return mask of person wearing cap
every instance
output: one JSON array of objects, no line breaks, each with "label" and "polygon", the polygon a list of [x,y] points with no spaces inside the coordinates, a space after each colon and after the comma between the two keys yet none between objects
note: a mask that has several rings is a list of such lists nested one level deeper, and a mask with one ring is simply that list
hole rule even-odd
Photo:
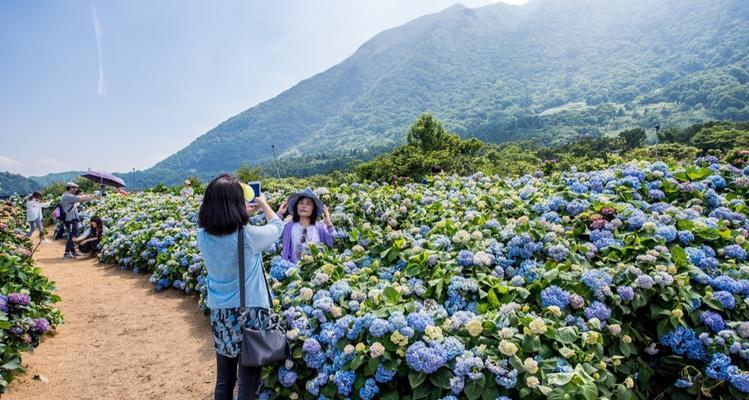
[{"label": "person wearing cap", "polygon": [[183,197],[191,197],[194,195],[194,191],[192,187],[191,186],[191,181],[188,179],[184,181],[184,186],[180,192],[180,196]]},{"label": "person wearing cap", "polygon": [[[292,194],[289,199],[282,204],[277,213],[281,219],[287,212],[292,216],[292,220],[286,223],[282,235],[282,257],[289,262],[297,263],[303,254],[307,251],[309,244],[322,244],[333,247],[336,230],[330,219],[330,214],[328,209],[311,189],[305,191]],[[322,222],[318,222],[318,218],[322,218]]]},{"label": "person wearing cap", "polygon": [[75,249],[74,239],[78,236],[78,227],[79,219],[78,210],[76,204],[82,202],[90,201],[94,197],[83,195],[78,195],[79,191],[78,185],[73,182],[67,182],[65,192],[61,195],[60,205],[61,211],[65,216],[63,221],[67,232],[67,240],[65,250],[64,258],[73,258],[78,255]]}]

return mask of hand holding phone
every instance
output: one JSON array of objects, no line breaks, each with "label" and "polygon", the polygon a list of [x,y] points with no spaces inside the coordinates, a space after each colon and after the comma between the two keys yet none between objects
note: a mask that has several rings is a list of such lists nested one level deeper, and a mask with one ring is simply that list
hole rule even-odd
[{"label": "hand holding phone", "polygon": [[261,193],[261,185],[260,181],[253,181],[246,184],[242,184],[243,191],[246,203],[249,204],[256,204],[255,200]]}]

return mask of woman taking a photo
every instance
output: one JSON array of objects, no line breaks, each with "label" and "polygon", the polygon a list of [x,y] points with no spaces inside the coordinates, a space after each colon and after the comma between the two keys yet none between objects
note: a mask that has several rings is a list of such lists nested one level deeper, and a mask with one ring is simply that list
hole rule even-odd
[{"label": "woman taking a photo", "polygon": [[283,228],[283,223],[267,204],[264,194],[260,194],[255,201],[266,217],[268,223],[263,226],[249,225],[248,207],[239,180],[229,175],[220,175],[207,186],[199,213],[197,238],[198,246],[207,269],[207,299],[217,360],[217,378],[215,392],[215,400],[231,400],[238,379],[238,400],[254,399],[260,383],[261,367],[241,367],[238,362],[242,339],[240,321],[238,230],[244,235],[245,293],[248,326],[258,323],[252,310],[270,308],[262,262],[262,251],[272,245],[279,237]]},{"label": "woman taking a photo", "polygon": [[[288,211],[293,220],[285,224],[283,232],[283,240],[282,257],[289,262],[297,263],[303,254],[307,251],[309,244],[322,244],[333,247],[334,243],[335,228],[331,222],[329,210],[311,190],[307,190],[291,195],[289,199],[282,204],[278,211],[278,215],[281,219]],[[317,222],[322,217],[323,222]]]},{"label": "woman taking a photo", "polygon": [[91,252],[93,256],[98,252],[98,246],[105,232],[105,228],[100,217],[96,216],[91,218],[89,228],[80,236],[73,240],[78,244],[80,253],[87,253]]}]

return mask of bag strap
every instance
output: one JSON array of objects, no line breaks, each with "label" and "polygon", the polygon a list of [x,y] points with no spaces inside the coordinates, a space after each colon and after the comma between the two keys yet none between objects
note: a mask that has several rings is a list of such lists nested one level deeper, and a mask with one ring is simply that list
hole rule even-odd
[{"label": "bag strap", "polygon": [[246,305],[245,300],[245,269],[244,246],[244,229],[240,228],[237,232],[238,238],[238,247],[239,269],[239,275],[240,297],[240,307],[243,311]]},{"label": "bag strap", "polygon": [[[240,307],[243,311],[246,307],[245,296],[245,269],[244,246],[244,226],[237,231],[238,239],[239,274],[240,298]],[[272,299],[266,275],[263,267],[261,265],[261,270],[263,274],[269,305],[269,310],[272,310]]]}]

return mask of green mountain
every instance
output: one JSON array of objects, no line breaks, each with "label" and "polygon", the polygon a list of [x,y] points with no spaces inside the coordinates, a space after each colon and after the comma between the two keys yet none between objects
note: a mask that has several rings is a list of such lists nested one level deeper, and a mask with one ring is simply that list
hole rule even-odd
[{"label": "green mountain", "polygon": [[64,171],[66,172],[52,173],[42,176],[30,176],[29,179],[33,180],[42,186],[46,186],[52,183],[57,182],[65,183],[73,180],[77,177],[84,173],[86,171]]},{"label": "green mountain", "polygon": [[708,119],[749,119],[749,9],[743,0],[559,0],[535,1],[520,7],[497,4],[471,10],[457,5],[439,13],[425,16],[375,36],[340,64],[297,85],[283,93],[224,122],[155,167],[206,174],[235,169],[241,163],[257,164],[271,160],[271,144],[282,157],[310,153],[337,153],[403,142],[405,129],[426,110],[445,123],[447,130],[493,142],[538,137],[550,142],[568,139],[577,135],[603,135],[634,126],[685,124]]},{"label": "green mountain", "polygon": [[232,171],[242,164],[264,164],[266,173],[275,173],[271,144],[275,147],[285,171],[311,172],[298,166],[311,159],[319,172],[369,158],[404,141],[406,129],[424,112],[431,112],[450,132],[494,142],[535,138],[549,144],[606,135],[634,127],[652,128],[658,122],[665,128],[709,120],[749,120],[749,8],[744,0],[534,0],[520,7],[500,3],[474,9],[458,5],[380,33],[339,64],[292,87],[281,94],[228,119],[155,167],[135,174],[134,182],[148,184],[155,179],[174,184],[188,174],[208,178],[222,171]]},{"label": "green mountain", "polygon": [[21,175],[8,172],[0,172],[0,196],[9,196],[16,193],[24,195],[29,194],[40,189],[41,186],[36,182]]}]

